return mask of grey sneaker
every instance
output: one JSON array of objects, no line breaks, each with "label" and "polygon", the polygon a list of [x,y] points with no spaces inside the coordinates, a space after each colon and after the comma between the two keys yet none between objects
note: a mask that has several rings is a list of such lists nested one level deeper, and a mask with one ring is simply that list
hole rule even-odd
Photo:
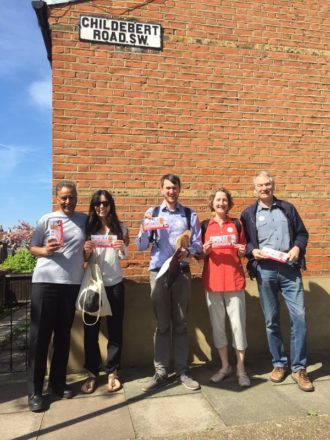
[{"label": "grey sneaker", "polygon": [[155,373],[155,374],[152,378],[142,389],[142,391],[147,392],[153,391],[162,387],[166,386],[168,383],[167,377],[166,376],[162,376],[157,373]]},{"label": "grey sneaker", "polygon": [[211,382],[216,383],[217,383],[223,380],[228,377],[232,374],[232,367],[230,366],[226,369],[221,369],[213,375],[210,379]]},{"label": "grey sneaker", "polygon": [[246,372],[244,371],[245,372],[237,373],[238,383],[240,387],[249,387],[251,384],[251,382]]},{"label": "grey sneaker", "polygon": [[180,380],[182,385],[186,388],[190,390],[196,390],[200,389],[200,386],[198,382],[192,379],[193,378],[185,373],[180,375]]}]

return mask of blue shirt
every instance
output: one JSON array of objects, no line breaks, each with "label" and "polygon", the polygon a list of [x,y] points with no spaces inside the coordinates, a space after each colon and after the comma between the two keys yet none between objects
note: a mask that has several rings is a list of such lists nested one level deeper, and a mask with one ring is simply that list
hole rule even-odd
[{"label": "blue shirt", "polygon": [[[156,231],[156,242],[150,243],[151,231],[139,232],[139,233],[136,239],[136,244],[139,251],[144,251],[152,244],[151,255],[149,270],[157,269],[161,267],[166,260],[173,255],[176,249],[175,247],[178,236],[188,229],[188,222],[185,213],[184,207],[179,203],[176,204],[174,211],[170,211],[167,206],[164,200],[160,206],[159,216],[164,218],[165,222],[170,226],[168,228],[159,230]],[[188,249],[191,255],[195,255],[201,252],[202,248],[201,237],[201,229],[197,214],[193,211],[191,211],[191,219],[190,226],[191,236],[190,245]],[[147,210],[152,216],[153,208],[152,207]]]},{"label": "blue shirt", "polygon": [[288,252],[290,248],[290,236],[289,232],[288,221],[282,210],[278,208],[275,200],[270,208],[264,207],[259,201],[256,213],[256,225],[258,233],[259,248],[267,247],[284,252]]}]

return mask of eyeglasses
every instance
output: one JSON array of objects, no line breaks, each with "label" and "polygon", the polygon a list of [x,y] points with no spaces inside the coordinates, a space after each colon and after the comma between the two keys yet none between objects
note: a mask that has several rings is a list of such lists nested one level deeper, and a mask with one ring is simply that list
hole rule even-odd
[{"label": "eyeglasses", "polygon": [[95,207],[99,207],[102,206],[107,207],[111,204],[110,203],[109,201],[98,201],[96,202],[95,203]]}]

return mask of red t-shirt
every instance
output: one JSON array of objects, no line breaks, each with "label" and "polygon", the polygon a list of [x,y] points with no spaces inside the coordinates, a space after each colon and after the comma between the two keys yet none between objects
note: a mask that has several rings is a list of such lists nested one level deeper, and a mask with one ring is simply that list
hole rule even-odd
[{"label": "red t-shirt", "polygon": [[[209,291],[234,291],[243,290],[245,287],[245,277],[244,272],[238,252],[237,247],[231,247],[223,248],[220,247],[212,249],[207,260],[204,261],[204,265],[202,277],[204,288]],[[230,218],[220,226],[218,222],[212,217],[209,222],[205,235],[205,241],[209,240],[211,236],[236,235],[236,243],[246,244],[246,240],[243,228],[242,226],[239,238],[235,224]]]}]

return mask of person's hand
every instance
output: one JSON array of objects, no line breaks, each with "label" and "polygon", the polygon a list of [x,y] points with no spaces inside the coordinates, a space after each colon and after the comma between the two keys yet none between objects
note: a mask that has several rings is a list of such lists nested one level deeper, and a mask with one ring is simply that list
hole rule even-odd
[{"label": "person's hand", "polygon": [[180,253],[178,257],[178,259],[180,262],[186,259],[190,254],[189,250],[185,248],[181,247],[180,249]]},{"label": "person's hand", "polygon": [[125,244],[123,240],[117,240],[115,241],[114,241],[112,245],[114,249],[120,251],[124,251],[124,246]]},{"label": "person's hand", "polygon": [[[152,214],[147,210],[144,215],[143,218],[150,219],[152,218]],[[143,219],[140,226],[140,230],[139,233],[141,234],[145,232],[143,226]]]},{"label": "person's hand", "polygon": [[57,238],[50,237],[47,242],[47,243],[45,247],[44,246],[45,256],[49,256],[51,255],[62,247],[61,243],[60,243],[55,239]]},{"label": "person's hand", "polygon": [[300,252],[300,248],[297,246],[293,246],[293,247],[288,253],[288,259],[287,261],[294,263],[298,261],[299,256]]},{"label": "person's hand", "polygon": [[268,258],[262,253],[260,249],[253,249],[252,254],[256,261],[257,260],[264,260]]},{"label": "person's hand", "polygon": [[235,245],[236,249],[237,247],[238,252],[238,256],[240,257],[244,257],[245,255],[246,245],[242,244],[238,244],[240,243],[236,244]]},{"label": "person's hand", "polygon": [[210,251],[211,253],[212,247],[212,242],[209,240],[207,241],[203,244],[203,251],[205,255],[209,255]]},{"label": "person's hand", "polygon": [[89,240],[86,240],[84,244],[84,252],[85,260],[88,260],[92,253],[95,248],[95,245],[93,241]]}]

